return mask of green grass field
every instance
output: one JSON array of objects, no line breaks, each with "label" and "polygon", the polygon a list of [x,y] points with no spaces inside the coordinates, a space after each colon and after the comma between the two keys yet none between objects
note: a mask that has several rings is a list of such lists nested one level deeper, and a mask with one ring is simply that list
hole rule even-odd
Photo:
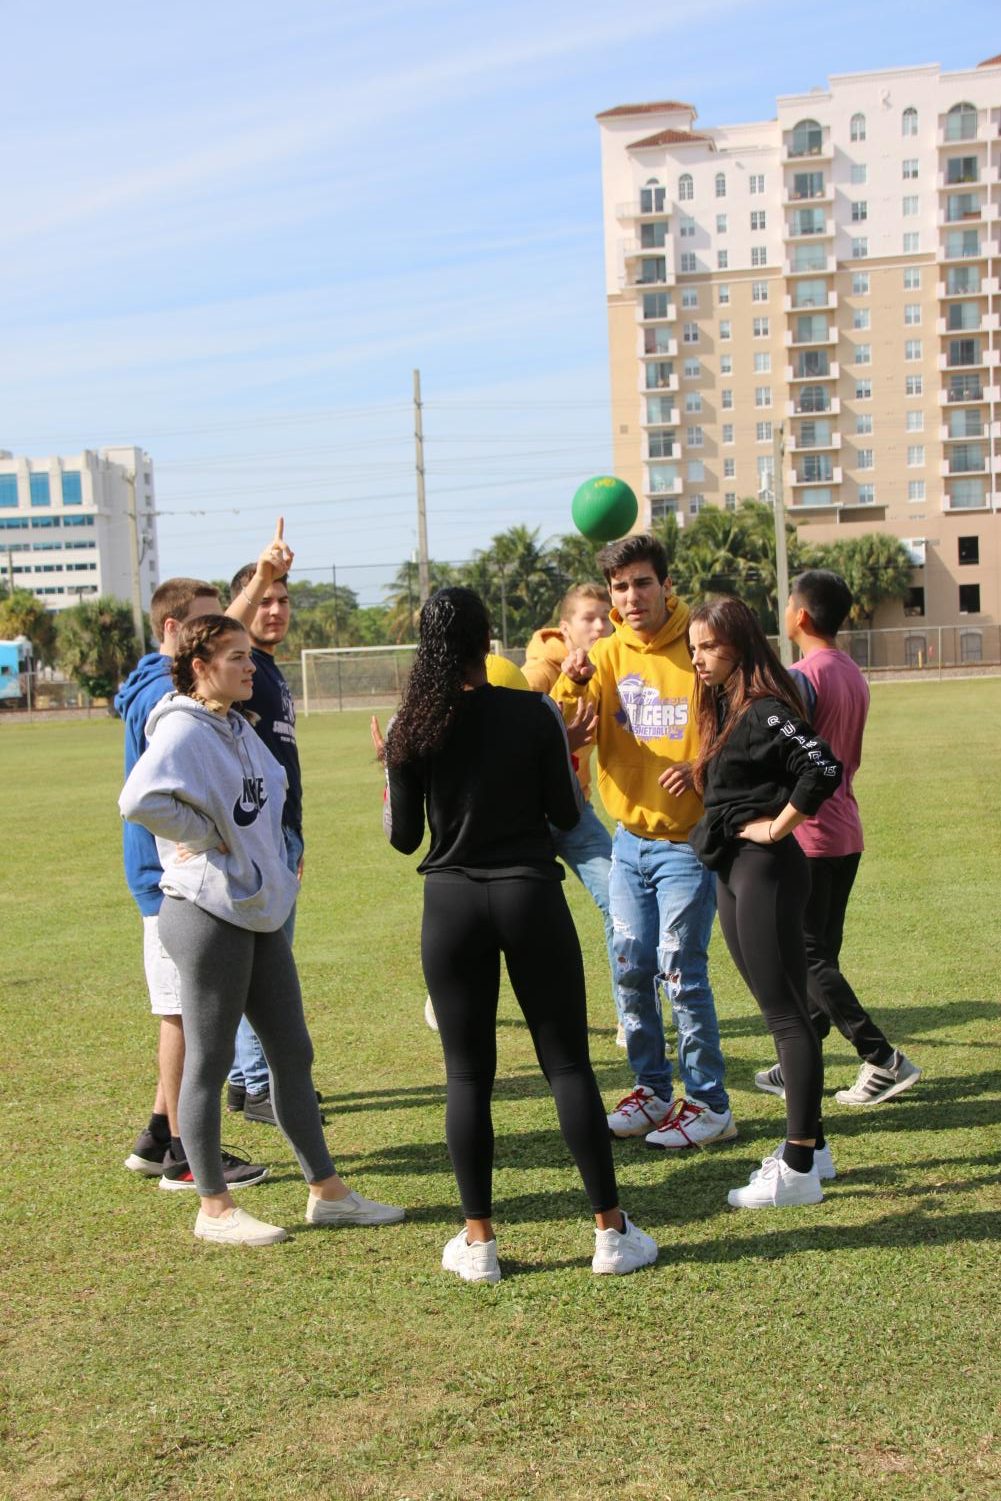
[{"label": "green grass field", "polygon": [[[761,1021],[715,934],[712,959],[739,1140],[670,1162],[634,1143],[617,1146],[623,1204],[661,1243],[658,1268],[626,1279],[592,1277],[590,1217],[512,999],[501,1000],[495,1211],[505,1280],[496,1288],[463,1287],[438,1269],[441,1246],[460,1224],[442,1132],[444,1077],[437,1038],[424,1027],[417,943],[421,881],[380,834],[380,780],[361,713],[302,722],[308,852],[296,947],[336,1162],[361,1190],[408,1205],[407,1224],[380,1230],[312,1231],[301,1222],[306,1192],[278,1133],[237,1120],[227,1138],[273,1168],[270,1181],[246,1192],[247,1207],[294,1230],[287,1244],[262,1252],[228,1252],[193,1241],[194,1195],[166,1195],[121,1167],[152,1102],[154,1034],[142,982],[140,921],[122,880],[117,799],[122,729],[115,721],[0,727],[6,838],[0,873],[3,1093],[0,1111],[4,1332],[0,1494],[11,1497],[194,1498],[592,1498],[638,1493],[654,1498],[950,1501],[1001,1496],[997,1435],[999,1039],[997,1002],[1001,680],[878,687],[859,790],[869,843],[850,919],[844,965],[884,1028],[927,1072],[901,1101],[864,1113],[837,1106],[829,1094],[854,1078],[856,1061],[839,1037],[828,1045],[828,1130],[840,1172],[822,1207],[755,1214],[727,1210],[725,1194],[782,1135],[781,1102],[753,1089],[753,1072],[774,1058]],[[612,1103],[629,1083],[613,1037],[600,923],[581,888],[568,884],[591,980],[592,1050],[601,1090]]]}]

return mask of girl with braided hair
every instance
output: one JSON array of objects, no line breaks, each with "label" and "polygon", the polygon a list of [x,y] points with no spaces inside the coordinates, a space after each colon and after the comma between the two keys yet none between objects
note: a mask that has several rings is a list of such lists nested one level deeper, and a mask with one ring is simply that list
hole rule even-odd
[{"label": "girl with braided hair", "polygon": [[399,711],[389,727],[385,748],[388,783],[383,819],[389,840],[402,853],[414,853],[430,826],[431,846],[417,869],[425,876],[421,958],[442,1041],[447,1075],[446,1134],[466,1224],[444,1249],[442,1266],[467,1281],[496,1283],[501,1275],[492,1221],[493,1131],[490,1102],[496,1069],[496,1026],[501,954],[556,1104],[561,1130],[580,1171],[596,1219],[595,1273],[627,1273],[656,1260],[657,1244],[629,1221],[620,1207],[605,1115],[589,1059],[583,967],[578,940],[561,888],[563,869],[557,862],[547,822],[569,829],[579,820],[578,788],[562,718],[552,701],[542,695],[491,686],[486,676],[489,621],[479,596],[466,588],[443,588],[421,610],[418,649]]},{"label": "girl with braided hair", "polygon": [[156,838],[164,897],[158,920],[160,939],[179,970],[186,1051],[177,1115],[188,1160],[165,1172],[160,1187],[197,1190],[201,1201],[194,1232],[197,1238],[221,1244],[263,1246],[286,1239],[284,1228],[262,1222],[236,1206],[224,1177],[220,1143],[220,1094],[232,1059],[238,1022],[245,1013],[262,1042],[270,1070],[274,1112],[310,1187],[305,1219],[312,1224],[383,1224],[403,1219],[403,1209],[375,1203],[350,1190],[336,1172],[328,1153],[310,1071],[314,1051],[304,1020],[296,968],[282,927],[297,897],[298,881],[286,864],[281,819],[287,782],[285,771],[235,706],[251,697],[254,668],[247,631],[231,617],[216,615],[193,618],[182,626],[171,673],[178,691],[159,701],[146,724],[148,747],[131,772],[118,802],[124,818],[147,828]]}]

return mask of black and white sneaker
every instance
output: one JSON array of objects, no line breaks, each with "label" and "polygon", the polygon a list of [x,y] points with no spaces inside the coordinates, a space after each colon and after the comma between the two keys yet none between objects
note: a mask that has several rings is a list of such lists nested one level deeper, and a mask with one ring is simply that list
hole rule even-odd
[{"label": "black and white sneaker", "polygon": [[858,1106],[879,1104],[899,1094],[913,1085],[921,1076],[921,1071],[900,1050],[895,1050],[887,1062],[879,1066],[866,1062],[862,1063],[856,1081],[849,1089],[836,1091],[835,1098],[839,1103]]},{"label": "black and white sneaker", "polygon": [[125,1161],[124,1165],[126,1169],[145,1176],[160,1177],[164,1171],[165,1163],[169,1150],[169,1140],[159,1141],[147,1127],[137,1139],[130,1154]]},{"label": "black and white sneaker", "polygon": [[[233,1190],[259,1183],[269,1175],[269,1167],[250,1163],[245,1159],[228,1152],[222,1151],[223,1173],[227,1189]],[[168,1150],[159,1186],[163,1190],[196,1190],[193,1174],[187,1161],[176,1162]]]},{"label": "black and white sneaker", "polygon": [[756,1073],[754,1080],[756,1087],[765,1092],[771,1093],[783,1099],[785,1098],[785,1085],[780,1064],[775,1064],[770,1069]]}]

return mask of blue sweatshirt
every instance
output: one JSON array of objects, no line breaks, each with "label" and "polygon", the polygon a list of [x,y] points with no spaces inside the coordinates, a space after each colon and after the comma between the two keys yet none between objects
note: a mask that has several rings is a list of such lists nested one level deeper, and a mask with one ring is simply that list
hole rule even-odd
[{"label": "blue sweatshirt", "polygon": [[[157,652],[145,655],[120,688],[114,700],[114,708],[125,724],[124,770],[127,777],[147,747],[145,728],[150,712],[164,696],[173,691],[170,657]],[[154,837],[148,830],[135,824],[125,823],[123,837],[125,876],[130,891],[144,917],[159,913],[163,895],[160,885],[162,870]]]}]

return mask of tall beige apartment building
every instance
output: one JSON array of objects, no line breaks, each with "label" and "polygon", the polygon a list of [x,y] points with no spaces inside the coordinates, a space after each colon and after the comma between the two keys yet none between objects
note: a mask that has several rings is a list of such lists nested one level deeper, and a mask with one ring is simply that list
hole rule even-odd
[{"label": "tall beige apartment building", "polygon": [[691,104],[669,101],[619,106],[600,114],[615,469],[641,496],[641,521],[674,512],[682,524],[705,506],[734,507],[747,496],[771,496],[779,463],[787,513],[811,540],[828,541],[870,531],[888,531],[905,540],[915,566],[910,598],[883,610],[876,625],[995,623],[1001,618],[1001,64],[1001,55],[965,71],[944,73],[935,65],[832,77],[827,88],[778,98],[774,120],[705,129]]}]

